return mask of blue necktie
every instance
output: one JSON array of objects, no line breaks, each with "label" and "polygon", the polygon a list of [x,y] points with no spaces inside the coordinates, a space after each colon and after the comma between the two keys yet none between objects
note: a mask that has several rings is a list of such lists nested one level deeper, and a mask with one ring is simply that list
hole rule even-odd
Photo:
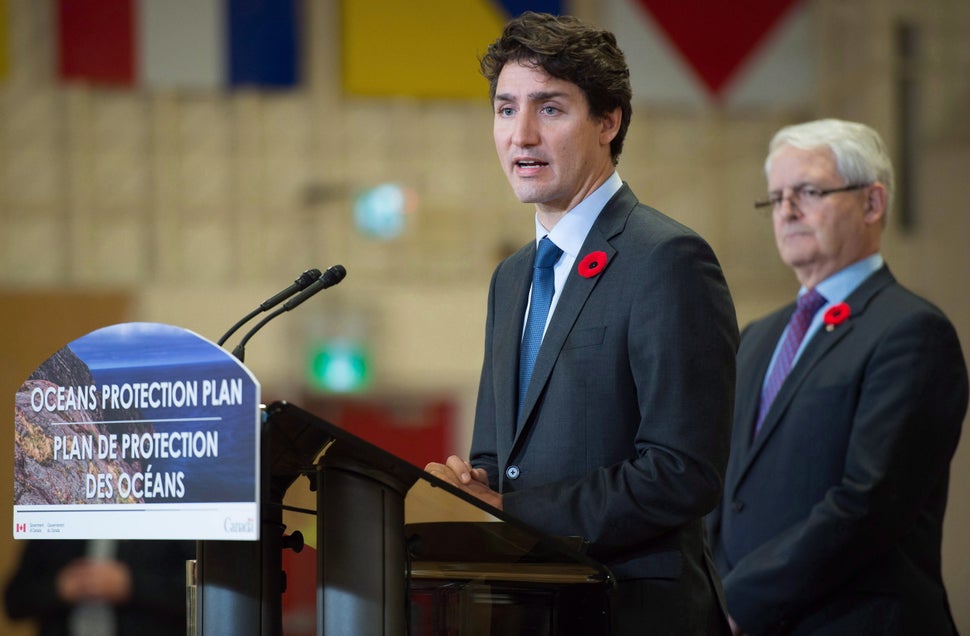
[{"label": "blue necktie", "polygon": [[774,365],[770,372],[762,393],[758,417],[755,430],[755,437],[758,433],[763,420],[774,399],[792,367],[794,359],[814,315],[825,303],[826,299],[815,290],[811,289],[797,299],[797,307],[790,319],[787,333]]},{"label": "blue necktie", "polygon": [[543,237],[539,242],[533,271],[532,292],[528,317],[520,349],[519,374],[519,387],[518,412],[522,407],[534,366],[535,361],[542,339],[555,287],[553,267],[563,253],[548,237]]}]

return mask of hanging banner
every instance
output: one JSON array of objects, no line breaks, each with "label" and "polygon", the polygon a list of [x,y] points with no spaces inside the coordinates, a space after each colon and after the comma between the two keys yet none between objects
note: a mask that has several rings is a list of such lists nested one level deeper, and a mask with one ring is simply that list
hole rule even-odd
[{"label": "hanging banner", "polygon": [[601,5],[603,25],[614,33],[630,67],[630,77],[635,101],[658,107],[681,109],[724,108],[730,111],[779,111],[810,108],[815,102],[818,91],[816,6],[804,0],[749,0],[717,3],[706,0],[606,0]]},{"label": "hanging banner", "polygon": [[300,78],[300,13],[296,0],[57,0],[54,6],[57,72],[61,80],[95,85],[165,90],[209,90],[254,87],[273,89],[296,88]]},{"label": "hanging banner", "polygon": [[14,460],[14,539],[126,539],[259,540],[259,383],[239,360],[217,345],[189,331],[158,323],[126,323],[97,330],[72,342],[54,354],[30,375],[16,394]]}]

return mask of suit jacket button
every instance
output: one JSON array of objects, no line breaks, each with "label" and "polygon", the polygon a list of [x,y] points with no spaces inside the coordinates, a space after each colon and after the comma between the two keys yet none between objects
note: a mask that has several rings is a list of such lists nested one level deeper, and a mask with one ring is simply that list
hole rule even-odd
[{"label": "suit jacket button", "polygon": [[518,478],[520,474],[520,469],[514,465],[509,465],[506,470],[506,475],[509,479],[514,480]]},{"label": "suit jacket button", "polygon": [[741,512],[744,507],[744,502],[740,500],[733,500],[731,507],[734,512]]}]

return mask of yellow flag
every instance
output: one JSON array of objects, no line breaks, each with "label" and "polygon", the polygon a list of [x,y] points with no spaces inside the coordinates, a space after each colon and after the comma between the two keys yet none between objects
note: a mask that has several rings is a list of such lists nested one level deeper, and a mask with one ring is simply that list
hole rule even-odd
[{"label": "yellow flag", "polygon": [[499,3],[486,0],[367,0],[344,0],[342,4],[343,85],[348,94],[362,96],[409,96],[427,98],[479,98],[487,101],[488,87],[479,72],[478,58],[500,33],[507,18]]}]

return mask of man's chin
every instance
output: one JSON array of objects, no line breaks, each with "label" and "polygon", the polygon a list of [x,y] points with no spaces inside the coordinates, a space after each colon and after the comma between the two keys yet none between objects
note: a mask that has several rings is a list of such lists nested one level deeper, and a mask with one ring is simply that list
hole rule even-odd
[{"label": "man's chin", "polygon": [[803,267],[810,264],[813,258],[813,254],[810,250],[804,249],[796,249],[790,246],[784,246],[779,249],[779,255],[783,263],[790,268],[794,268]]},{"label": "man's chin", "polygon": [[785,238],[778,242],[777,247],[782,260],[787,264],[802,261],[813,257],[816,252],[816,245],[808,235],[794,235]]},{"label": "man's chin", "polygon": [[516,196],[521,203],[530,203],[534,204],[541,203],[546,199],[540,192],[538,192],[533,189],[516,189],[515,192]]}]

